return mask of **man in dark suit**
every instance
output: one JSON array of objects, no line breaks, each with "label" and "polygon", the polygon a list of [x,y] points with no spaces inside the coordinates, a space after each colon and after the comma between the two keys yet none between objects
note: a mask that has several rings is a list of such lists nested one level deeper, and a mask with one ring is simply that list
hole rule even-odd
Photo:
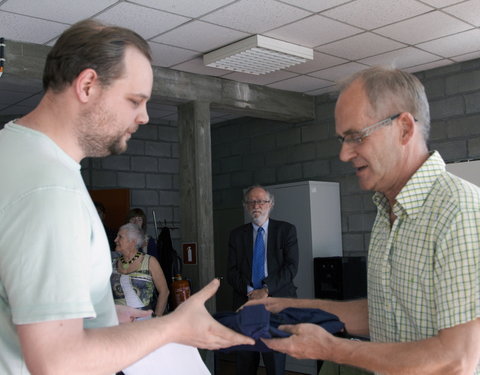
[{"label": "man in dark suit", "polygon": [[[235,310],[249,300],[263,298],[268,296],[283,297],[296,297],[296,288],[293,281],[298,269],[298,246],[295,226],[286,222],[268,218],[274,205],[274,196],[262,186],[251,186],[245,193],[243,204],[246,211],[251,217],[253,223],[245,224],[231,231],[229,242],[228,271],[228,283],[234,288],[233,309]],[[236,371],[237,375],[256,375],[261,353],[250,351],[238,351],[237,356]],[[262,353],[268,375],[277,375],[284,374],[286,358],[284,354],[276,352]]]}]

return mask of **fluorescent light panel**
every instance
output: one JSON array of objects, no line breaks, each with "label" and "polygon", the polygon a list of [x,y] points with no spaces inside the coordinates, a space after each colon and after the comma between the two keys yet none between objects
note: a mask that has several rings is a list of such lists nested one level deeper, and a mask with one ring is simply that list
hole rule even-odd
[{"label": "fluorescent light panel", "polygon": [[206,66],[258,75],[268,73],[302,63],[313,59],[313,49],[259,35],[255,35],[208,53],[204,55],[203,59]]}]

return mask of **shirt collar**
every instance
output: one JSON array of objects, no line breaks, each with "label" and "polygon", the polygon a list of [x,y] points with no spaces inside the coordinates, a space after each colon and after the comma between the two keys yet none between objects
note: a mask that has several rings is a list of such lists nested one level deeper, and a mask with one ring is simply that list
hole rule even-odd
[{"label": "shirt collar", "polygon": [[[408,181],[397,196],[395,205],[393,209],[395,214],[397,210],[404,211],[409,215],[413,215],[417,213],[423,205],[437,177],[446,171],[445,164],[438,151],[433,151],[429,157],[417,171],[413,175]],[[388,210],[388,201],[383,193],[376,192],[373,197],[373,201],[379,209]]]},{"label": "shirt collar", "polygon": [[[268,231],[269,219],[267,219],[265,223],[261,226],[264,230],[266,232]],[[252,226],[253,226],[255,232],[257,232],[259,227],[261,227],[252,222]]]}]

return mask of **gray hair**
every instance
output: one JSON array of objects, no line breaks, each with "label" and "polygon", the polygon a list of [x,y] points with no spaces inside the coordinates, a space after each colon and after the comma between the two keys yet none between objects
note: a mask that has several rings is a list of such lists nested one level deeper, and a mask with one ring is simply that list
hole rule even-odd
[{"label": "gray hair", "polygon": [[268,194],[271,205],[274,206],[274,197],[273,193],[264,187],[260,185],[252,185],[246,189],[245,193],[244,194],[243,201],[244,205],[248,199],[248,196],[253,189],[258,188],[262,189],[263,190]]},{"label": "gray hair", "polygon": [[119,231],[123,229],[127,230],[126,231],[126,237],[130,240],[134,240],[135,242],[136,247],[138,248],[142,247],[143,244],[145,240],[145,236],[143,231],[142,230],[138,225],[132,223],[128,223],[123,225],[119,228]]},{"label": "gray hair", "polygon": [[412,74],[397,69],[384,67],[373,67],[361,71],[354,74],[341,84],[340,92],[345,91],[354,81],[361,80],[370,105],[376,115],[384,117],[401,112],[409,112],[420,125],[421,132],[425,141],[428,141],[430,130],[430,116],[428,100],[426,95],[424,86],[417,77]]}]

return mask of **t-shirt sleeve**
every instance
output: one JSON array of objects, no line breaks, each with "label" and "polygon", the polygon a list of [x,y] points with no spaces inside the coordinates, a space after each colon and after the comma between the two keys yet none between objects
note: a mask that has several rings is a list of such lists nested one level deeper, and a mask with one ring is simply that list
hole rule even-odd
[{"label": "t-shirt sleeve", "polygon": [[0,273],[9,301],[13,321],[16,325],[52,320],[91,317],[95,316],[89,290],[90,269],[91,261],[89,251],[91,234],[89,211],[81,193],[73,189],[55,187],[39,189],[10,204],[5,214],[11,216],[11,224],[5,229],[2,242],[9,245],[1,247],[5,250],[0,259]]}]

